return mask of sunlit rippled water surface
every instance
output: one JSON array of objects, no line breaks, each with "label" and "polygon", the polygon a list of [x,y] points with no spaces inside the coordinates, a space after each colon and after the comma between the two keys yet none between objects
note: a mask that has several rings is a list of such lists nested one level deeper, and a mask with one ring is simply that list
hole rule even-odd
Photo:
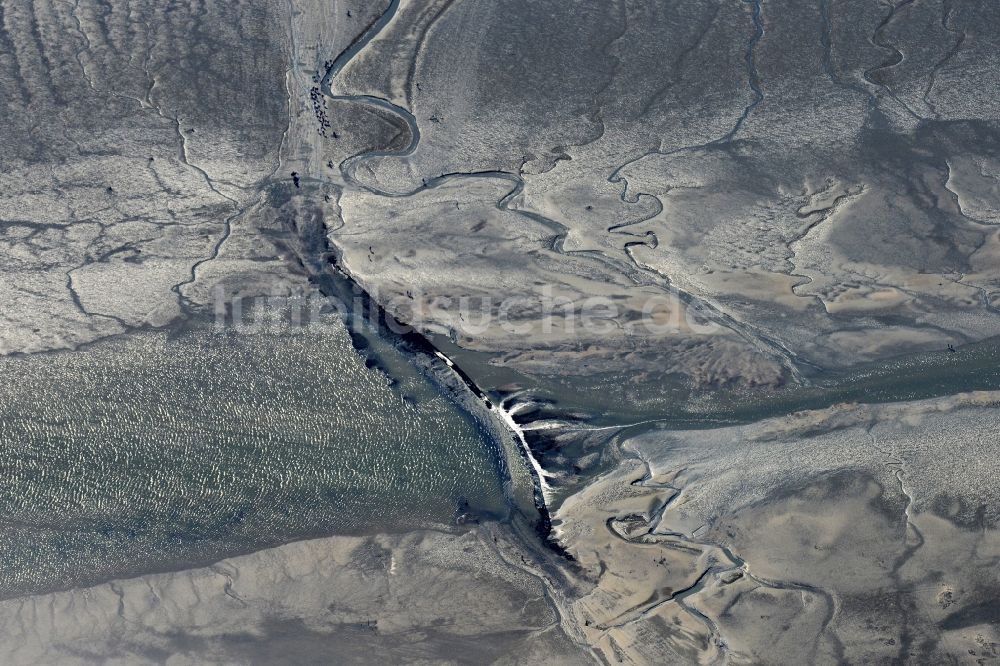
[{"label": "sunlit rippled water surface", "polygon": [[216,331],[207,323],[179,333],[147,332],[101,343],[85,350],[0,360],[0,596],[79,585],[154,570],[188,566],[300,537],[450,522],[468,506],[501,513],[504,503],[497,445],[473,419],[456,408],[416,371],[400,378],[395,387],[382,372],[366,367],[339,321],[326,321],[286,332]]}]

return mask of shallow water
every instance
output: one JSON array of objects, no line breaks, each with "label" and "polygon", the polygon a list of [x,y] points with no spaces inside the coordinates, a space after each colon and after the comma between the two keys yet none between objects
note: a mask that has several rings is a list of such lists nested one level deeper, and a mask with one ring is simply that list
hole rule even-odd
[{"label": "shallow water", "polygon": [[476,420],[445,398],[438,388],[414,369],[391,381],[383,372],[367,367],[339,320],[328,318],[301,328],[276,331],[214,330],[208,321],[174,332],[145,332],[99,343],[84,350],[0,359],[0,574],[0,597],[70,587],[149,571],[182,568],[302,537],[451,523],[464,511],[501,515],[506,510],[500,444]]},{"label": "shallow water", "polygon": [[520,374],[514,369],[494,365],[497,354],[462,349],[437,335],[432,341],[474,377],[481,388],[494,395],[502,392],[496,388],[505,385],[524,387],[524,399],[539,401],[543,409],[530,413],[533,418],[564,418],[569,414],[581,416],[590,426],[609,427],[654,422],[680,429],[708,428],[752,422],[801,410],[825,408],[841,402],[882,403],[924,399],[977,390],[1000,390],[1000,337],[965,345],[952,352],[942,350],[866,364],[835,372],[825,371],[812,372],[808,386],[791,383],[777,388],[717,386],[708,390],[692,388],[685,378],[648,369],[641,372],[554,376]]}]

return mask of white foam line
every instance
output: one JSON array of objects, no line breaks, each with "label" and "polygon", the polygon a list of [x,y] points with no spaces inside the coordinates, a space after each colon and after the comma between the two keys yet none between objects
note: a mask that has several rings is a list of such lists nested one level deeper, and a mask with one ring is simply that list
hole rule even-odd
[{"label": "white foam line", "polygon": [[[520,445],[523,452],[538,479],[540,489],[544,503],[548,505],[552,491],[546,479],[553,478],[552,474],[544,470],[532,453],[524,435],[524,430],[513,420],[513,414],[526,406],[522,404],[516,405],[509,411],[498,405],[492,404],[491,400],[489,409],[513,432]],[[440,351],[435,350],[435,354],[451,368],[455,367],[453,361]]]},{"label": "white foam line", "polygon": [[618,425],[604,426],[588,426],[566,425],[562,427],[567,430],[580,431],[595,431],[613,430],[617,429],[621,430],[642,425],[657,423],[662,423],[670,419],[651,419],[643,421]]},{"label": "white foam line", "polygon": [[454,368],[454,364],[448,356],[439,351],[435,350],[435,354],[447,364],[450,368]]},{"label": "white foam line", "polygon": [[523,429],[513,420],[512,413],[497,406],[493,406],[490,410],[497,414],[501,419],[516,436],[522,448],[522,450],[539,480],[539,485],[544,502],[548,505],[551,493],[551,488],[545,480],[554,476],[545,470],[544,470],[532,453],[526,441]]},{"label": "white foam line", "polygon": [[549,430],[564,429],[564,425],[562,422],[554,421],[548,422],[535,422],[527,426],[522,427],[523,430],[528,431],[538,431]]}]

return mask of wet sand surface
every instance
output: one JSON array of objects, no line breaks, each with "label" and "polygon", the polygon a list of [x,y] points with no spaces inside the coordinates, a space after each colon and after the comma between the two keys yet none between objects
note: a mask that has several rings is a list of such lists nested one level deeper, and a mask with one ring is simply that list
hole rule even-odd
[{"label": "wet sand surface", "polygon": [[[1000,278],[1000,14],[974,1],[764,0],[710,2],[419,0],[186,4],[76,2],[0,2],[0,85],[11,113],[0,131],[0,296],[5,494],[0,645],[9,663],[379,663],[988,663],[998,658],[996,457]],[[205,332],[198,323],[242,298],[315,296],[351,302],[383,322],[370,330],[333,323],[303,335],[276,330]],[[546,297],[606,325],[591,328],[546,315]],[[481,326],[471,326],[461,299],[476,303]],[[392,319],[417,329],[397,334]]]},{"label": "wet sand surface", "polygon": [[0,632],[20,639],[0,644],[3,663],[244,664],[412,663],[416,664],[527,663],[579,664],[579,650],[560,629],[557,615],[540,580],[505,559],[511,556],[510,545],[498,545],[489,530],[475,529],[453,535],[419,530],[396,536],[336,537],[299,542],[245,556],[220,561],[207,568],[144,576],[89,588],[0,602]]}]

